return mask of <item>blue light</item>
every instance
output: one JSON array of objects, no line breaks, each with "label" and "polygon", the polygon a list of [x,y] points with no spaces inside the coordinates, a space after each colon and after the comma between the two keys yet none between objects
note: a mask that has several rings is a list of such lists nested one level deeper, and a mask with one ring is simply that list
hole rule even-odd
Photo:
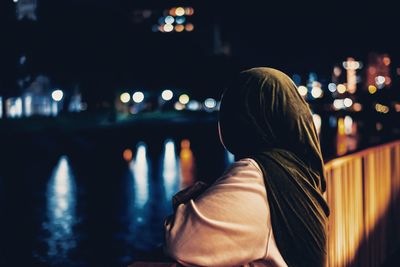
[{"label": "blue light", "polygon": [[187,19],[183,16],[177,16],[175,20],[177,24],[184,24],[186,20]]},{"label": "blue light", "polygon": [[166,195],[165,196],[167,200],[171,200],[172,196],[179,190],[180,178],[179,171],[179,161],[178,161],[175,149],[175,145],[174,141],[169,139],[165,141],[164,147],[163,164],[163,169],[162,173],[164,184],[165,191]]},{"label": "blue light", "polygon": [[147,150],[146,145],[141,141],[137,146],[136,155],[134,161],[131,161],[129,167],[133,175],[134,183],[135,207],[142,208],[146,204],[149,198],[149,162],[147,156]]},{"label": "blue light", "polygon": [[70,250],[76,246],[73,230],[73,227],[76,222],[75,212],[76,198],[76,188],[74,176],[73,176],[66,156],[62,156],[54,170],[48,184],[47,195],[47,207],[48,221],[44,224],[44,228],[50,232],[50,236],[47,240],[48,250],[47,254],[49,257],[58,259],[63,258],[67,258]]},{"label": "blue light", "polygon": [[165,19],[165,23],[168,24],[173,24],[175,20],[174,17],[170,16],[167,16]]}]

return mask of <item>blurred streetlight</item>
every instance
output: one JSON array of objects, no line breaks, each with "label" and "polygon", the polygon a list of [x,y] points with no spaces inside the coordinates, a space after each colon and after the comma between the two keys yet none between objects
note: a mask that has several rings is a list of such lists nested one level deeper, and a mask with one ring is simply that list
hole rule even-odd
[{"label": "blurred streetlight", "polygon": [[188,103],[190,99],[188,95],[186,94],[182,94],[181,96],[180,94],[179,101],[180,103],[184,105]]},{"label": "blurred streetlight", "polygon": [[317,98],[318,98],[322,97],[323,93],[322,89],[319,87],[316,86],[312,88],[311,93],[312,97]]},{"label": "blurred streetlight", "polygon": [[128,103],[130,100],[130,94],[126,92],[125,92],[121,94],[120,97],[120,101],[123,103]]},{"label": "blurred streetlight", "polygon": [[209,109],[214,109],[216,106],[216,100],[212,98],[207,98],[204,102],[204,106]]},{"label": "blurred streetlight", "polygon": [[141,103],[144,99],[144,94],[142,92],[138,91],[139,92],[135,92],[132,96],[132,100],[136,103]]},{"label": "blurred streetlight", "polygon": [[55,89],[52,93],[52,95],[51,95],[53,100],[57,102],[61,101],[63,97],[63,91],[58,89],[56,91]]},{"label": "blurred streetlight", "polygon": [[299,93],[300,93],[300,95],[304,97],[305,96],[307,95],[308,91],[307,87],[306,87],[302,85],[297,88]]},{"label": "blurred streetlight", "polygon": [[168,101],[172,99],[173,97],[173,92],[171,90],[167,89],[163,91],[161,95],[163,100]]},{"label": "blurred streetlight", "polygon": [[350,107],[353,103],[352,99],[348,98],[345,98],[343,101],[344,106],[346,107]]},{"label": "blurred streetlight", "polygon": [[337,84],[337,89],[338,93],[342,94],[346,92],[347,89],[345,85],[341,84],[339,84],[338,86]]}]

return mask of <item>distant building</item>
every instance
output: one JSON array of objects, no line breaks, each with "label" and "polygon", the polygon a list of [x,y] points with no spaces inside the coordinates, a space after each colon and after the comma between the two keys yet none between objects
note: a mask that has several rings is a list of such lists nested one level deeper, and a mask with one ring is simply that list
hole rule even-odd
[{"label": "distant building", "polygon": [[366,70],[366,84],[365,88],[368,88],[370,86],[375,86],[380,89],[384,87],[390,87],[392,81],[391,79],[390,70],[391,60],[388,54],[384,54],[370,53],[368,57],[368,64]]},{"label": "distant building", "polygon": [[17,19],[19,20],[26,19],[36,21],[37,19],[36,11],[37,5],[37,0],[14,0],[15,3],[16,1],[16,9]]}]

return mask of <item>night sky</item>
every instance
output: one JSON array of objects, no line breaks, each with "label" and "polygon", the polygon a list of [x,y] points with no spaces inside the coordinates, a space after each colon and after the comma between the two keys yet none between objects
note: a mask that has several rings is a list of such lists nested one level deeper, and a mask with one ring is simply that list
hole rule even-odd
[{"label": "night sky", "polygon": [[[322,76],[329,77],[332,67],[350,56],[365,62],[369,52],[389,53],[394,66],[399,66],[399,23],[395,5],[380,1],[371,4],[359,1],[350,3],[335,1],[321,1],[317,3],[270,1],[150,1],[106,0],[38,0],[38,22],[16,21],[15,6],[12,0],[1,0],[0,93],[12,95],[18,91],[15,80],[26,73],[48,75],[55,86],[70,87],[77,83],[88,95],[106,97],[123,88],[144,88],[150,90],[158,90],[164,88],[185,88],[200,96],[208,95],[218,96],[226,78],[237,70],[257,66],[269,66],[281,69],[289,73],[301,73],[305,78],[308,72],[313,71]],[[196,30],[191,33],[151,33],[151,25],[134,23],[133,10],[144,8],[155,11],[179,5],[195,7],[195,15],[191,18]],[[213,27],[219,24],[222,43],[230,44],[230,56],[213,54]],[[18,68],[18,57],[23,54],[27,56],[27,63],[24,69]]]}]

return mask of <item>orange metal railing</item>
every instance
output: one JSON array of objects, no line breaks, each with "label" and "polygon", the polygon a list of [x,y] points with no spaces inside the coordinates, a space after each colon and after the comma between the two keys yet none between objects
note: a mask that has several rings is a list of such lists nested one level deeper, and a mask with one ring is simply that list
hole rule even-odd
[{"label": "orange metal railing", "polygon": [[331,210],[328,227],[328,267],[341,266],[380,266],[393,250],[400,240],[400,149],[400,140],[391,143],[364,150],[360,152],[332,160],[325,165],[325,169],[327,180],[327,188],[326,197]]}]

